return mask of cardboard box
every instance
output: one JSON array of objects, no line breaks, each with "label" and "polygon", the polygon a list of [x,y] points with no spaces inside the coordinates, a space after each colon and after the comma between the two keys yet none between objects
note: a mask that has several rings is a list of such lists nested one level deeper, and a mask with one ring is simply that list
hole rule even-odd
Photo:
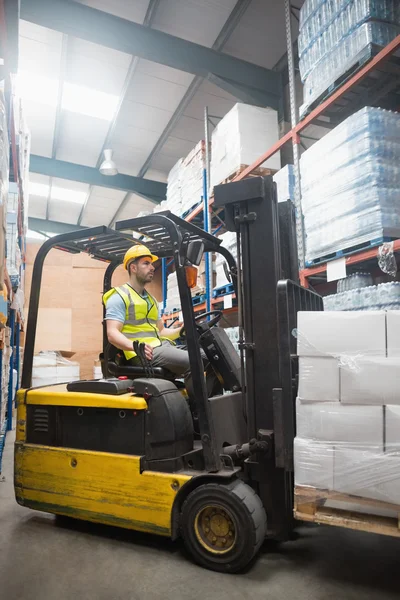
[{"label": "cardboard box", "polygon": [[316,442],[296,437],[294,441],[294,464],[295,484],[298,485],[315,487],[319,489],[333,489],[334,446],[331,444]]},{"label": "cardboard box", "polygon": [[385,406],[385,452],[398,452],[400,455],[400,406]]},{"label": "cardboard box", "polygon": [[392,358],[393,357],[400,357],[400,311],[387,311],[386,316],[387,338],[387,356]]},{"label": "cardboard box", "polygon": [[400,358],[370,357],[360,357],[346,365],[340,365],[340,399],[342,403],[353,404],[367,404],[380,405],[389,404],[400,405]]},{"label": "cardboard box", "polygon": [[334,487],[335,491],[343,493],[400,505],[400,455],[368,452],[344,447],[335,447],[334,466]]},{"label": "cardboard box", "polygon": [[368,406],[346,405],[336,402],[317,403],[302,402],[297,398],[296,407],[296,413],[297,435],[302,438],[335,444],[345,444],[364,449],[372,448],[383,451],[384,429],[384,421],[383,406]]},{"label": "cardboard box", "polygon": [[299,357],[299,381],[298,396],[303,401],[321,402],[330,401],[339,401],[339,364],[338,359],[326,357]]},{"label": "cardboard box", "polygon": [[325,312],[321,311],[303,311],[298,313],[297,342],[297,352],[299,356],[320,356],[329,355],[333,356],[346,355],[355,356],[359,355],[386,356],[386,320],[384,311],[356,311],[352,312],[338,311]]}]

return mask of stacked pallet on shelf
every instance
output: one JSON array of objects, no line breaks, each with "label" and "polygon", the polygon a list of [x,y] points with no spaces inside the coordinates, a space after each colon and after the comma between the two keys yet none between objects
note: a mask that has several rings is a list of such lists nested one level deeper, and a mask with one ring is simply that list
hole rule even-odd
[{"label": "stacked pallet on shelf", "polygon": [[301,158],[302,206],[306,239],[306,263],[310,265],[349,251],[353,248],[377,244],[400,235],[400,206],[398,199],[400,184],[400,116],[396,113],[375,108],[366,107],[349,117],[305,152]]},{"label": "stacked pallet on shelf", "polygon": [[339,0],[335,2],[327,2],[323,0],[306,0],[300,12],[300,25],[298,42],[300,75],[304,85],[304,103],[300,110],[300,114],[305,114],[313,104],[320,101],[336,86],[343,81],[351,68],[361,65],[372,56],[375,51],[373,45],[381,48],[386,45],[400,33],[400,5],[398,0],[387,0],[383,3],[372,0]]},{"label": "stacked pallet on shelf", "polygon": [[[261,108],[240,103],[237,103],[218,124],[212,134],[212,149],[210,175],[211,187],[226,182],[235,177],[262,154],[266,147],[278,141],[279,135],[277,112],[269,108]],[[274,174],[281,166],[279,153],[270,158],[261,169],[254,171],[254,175],[263,175]]]},{"label": "stacked pallet on shelf", "polygon": [[6,218],[8,192],[9,170],[9,143],[7,125],[6,105],[3,93],[0,89],[0,291],[0,330],[1,338],[0,353],[2,353],[0,395],[0,472],[1,470],[1,460],[7,425],[8,380],[10,365],[10,354],[9,337],[5,328],[8,316],[7,293],[5,282],[5,274],[4,270],[5,258]]},{"label": "stacked pallet on shelf", "polygon": [[392,526],[386,531],[399,536],[398,517],[400,510],[400,404],[398,392],[398,376],[400,365],[400,313],[395,311],[371,312],[300,312],[298,318],[299,387],[296,411],[297,432],[294,447],[296,518],[340,525],[355,523],[361,519],[360,512],[378,516],[384,508],[387,517],[393,517]]},{"label": "stacked pallet on shelf", "polygon": [[200,141],[185,158],[180,158],[168,174],[167,191],[167,198],[154,209],[154,212],[169,210],[178,216],[184,216],[195,206],[201,203],[203,194],[203,174],[205,167],[206,154],[204,141]]}]

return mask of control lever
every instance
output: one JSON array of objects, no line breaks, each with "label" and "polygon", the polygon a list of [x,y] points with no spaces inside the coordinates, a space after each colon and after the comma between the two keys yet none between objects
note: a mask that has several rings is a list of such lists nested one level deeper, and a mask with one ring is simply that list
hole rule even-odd
[{"label": "control lever", "polygon": [[141,349],[139,342],[136,339],[133,343],[133,348],[140,361],[142,367],[144,371],[147,378],[149,378],[149,375],[147,370],[147,366],[143,357]]},{"label": "control lever", "polygon": [[143,359],[145,363],[147,368],[147,372],[149,373],[148,377],[153,377],[154,379],[154,372],[153,367],[151,361],[147,359],[145,352],[145,343],[141,343],[139,347],[141,354],[142,352]]}]

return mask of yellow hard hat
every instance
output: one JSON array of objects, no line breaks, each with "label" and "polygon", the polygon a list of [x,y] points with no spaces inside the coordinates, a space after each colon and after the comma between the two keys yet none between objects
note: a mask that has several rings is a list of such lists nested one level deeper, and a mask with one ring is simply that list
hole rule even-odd
[{"label": "yellow hard hat", "polygon": [[151,257],[153,263],[159,258],[157,256],[153,255],[147,247],[143,245],[134,245],[127,251],[124,257],[123,262],[125,269],[128,269],[129,263],[138,258],[147,256]]}]

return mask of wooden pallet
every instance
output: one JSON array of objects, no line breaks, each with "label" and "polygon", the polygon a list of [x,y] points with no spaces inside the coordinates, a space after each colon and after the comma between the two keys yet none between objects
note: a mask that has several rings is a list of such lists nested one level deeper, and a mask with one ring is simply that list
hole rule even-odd
[{"label": "wooden pallet", "polygon": [[[296,486],[294,500],[294,516],[298,520],[323,524],[395,537],[400,537],[400,506],[384,502],[331,491],[302,486]],[[397,513],[397,517],[388,517],[345,510],[324,506],[328,500],[383,509],[389,510]]]},{"label": "wooden pallet", "polygon": [[[278,170],[262,167],[258,167],[247,176],[248,177],[271,176],[275,174]],[[248,166],[248,165],[243,164],[228,177],[221,181],[221,184],[229,183],[242,173]]]}]

